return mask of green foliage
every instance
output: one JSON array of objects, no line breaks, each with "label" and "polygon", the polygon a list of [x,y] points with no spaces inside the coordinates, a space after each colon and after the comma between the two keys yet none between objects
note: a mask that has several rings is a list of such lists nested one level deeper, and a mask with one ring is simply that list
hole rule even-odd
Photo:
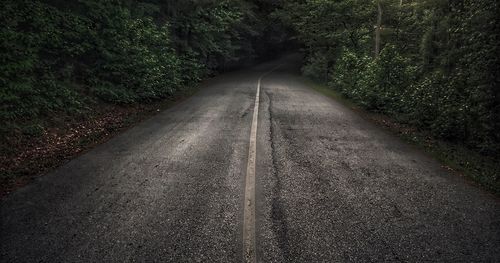
[{"label": "green foliage", "polygon": [[405,109],[407,91],[410,87],[415,72],[415,68],[410,66],[410,62],[399,54],[394,46],[388,45],[383,49],[379,58],[374,60],[367,56],[358,56],[353,51],[346,50],[336,64],[331,85],[337,87],[344,95],[357,101],[368,109],[389,113],[400,112]]},{"label": "green foliage", "polygon": [[0,12],[0,87],[0,120],[3,124],[0,130],[1,135],[21,133],[25,130],[36,130],[31,127],[42,127],[44,121],[61,114],[78,114],[91,108],[98,102],[121,104],[141,103],[168,97],[184,86],[194,85],[207,75],[227,68],[228,64],[241,63],[247,58],[254,58],[260,55],[256,42],[279,46],[284,38],[267,41],[266,27],[263,19],[277,7],[258,1],[179,0],[165,1],[80,0],[76,1],[48,0],[44,1],[14,0],[4,0]]},{"label": "green foliage", "polygon": [[[63,25],[62,21],[66,19],[73,21],[78,19],[72,16],[62,16],[55,9],[36,2],[22,1],[5,1],[4,7],[0,12],[0,20],[4,26],[0,30],[0,61],[0,86],[0,121],[5,124],[2,128],[2,133],[7,131],[21,121],[47,115],[59,110],[67,112],[79,110],[83,100],[79,98],[76,91],[66,84],[61,76],[68,74],[69,64],[64,64],[64,59],[70,53],[78,53],[77,47],[71,47],[61,39],[72,36],[72,32],[62,33],[61,29],[70,25]],[[49,51],[54,48],[61,48],[60,55]]]},{"label": "green foliage", "polygon": [[[303,70],[306,75],[325,82],[368,109],[386,113],[431,132],[437,137],[465,143],[469,147],[488,155],[500,155],[500,70],[499,22],[500,4],[496,1],[431,1],[427,0],[409,1],[393,1],[385,0],[359,1],[355,0],[327,1],[308,0],[304,1],[287,1],[280,13],[281,18],[294,28],[307,49],[307,59]],[[382,23],[380,29],[382,51],[374,56],[375,37],[378,3],[382,10]]]},{"label": "green foliage", "polygon": [[302,70],[304,75],[308,76],[312,79],[319,81],[324,81],[322,82],[328,81],[330,72],[329,71],[329,66],[330,60],[325,56],[325,52],[318,51],[309,56],[307,61]]}]

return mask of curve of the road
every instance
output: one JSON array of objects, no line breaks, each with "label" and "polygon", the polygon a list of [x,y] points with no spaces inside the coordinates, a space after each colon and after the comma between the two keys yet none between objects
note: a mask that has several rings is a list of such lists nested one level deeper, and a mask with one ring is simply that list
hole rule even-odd
[{"label": "curve of the road", "polygon": [[222,75],[204,83],[202,90],[189,99],[161,113],[73,160],[1,201],[0,262],[241,262],[246,260],[243,228],[250,139],[258,78],[280,64],[281,66],[261,80],[255,143],[255,209],[253,222],[255,255],[249,260],[260,262],[361,262],[372,261],[500,262],[500,203],[497,198],[442,168],[435,160],[360,117],[353,111],[311,89],[298,78],[299,56],[288,56],[252,68]]}]

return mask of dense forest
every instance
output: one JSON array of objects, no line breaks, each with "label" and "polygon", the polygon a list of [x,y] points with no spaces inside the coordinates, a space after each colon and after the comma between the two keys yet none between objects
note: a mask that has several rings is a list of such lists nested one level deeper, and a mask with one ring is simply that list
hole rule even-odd
[{"label": "dense forest", "polygon": [[401,121],[430,131],[433,135],[446,140],[462,142],[485,155],[498,155],[500,148],[500,20],[500,5],[498,1],[467,0],[370,0],[310,1],[284,1],[283,9],[279,11],[282,18],[296,30],[298,38],[307,48],[307,61],[303,69],[305,74],[328,85],[368,109],[390,115]]},{"label": "dense forest", "polygon": [[35,134],[42,130],[51,116],[63,114],[68,115],[88,114],[99,103],[126,104],[150,102],[170,96],[180,89],[195,84],[204,77],[253,60],[281,48],[286,38],[280,23],[272,23],[268,15],[277,7],[271,1],[256,1],[176,0],[171,1],[149,0],[140,1],[100,0],[80,0],[76,1],[54,0],[39,1],[25,0],[3,0],[0,12],[1,27],[0,32],[0,86],[0,118],[2,135]]},{"label": "dense forest", "polygon": [[437,139],[460,144],[483,156],[497,158],[500,153],[500,5],[498,1],[472,0],[275,0],[73,0],[3,0],[0,12],[0,86],[0,134],[3,146],[10,147],[3,139],[41,134],[55,116],[89,116],[102,104],[123,106],[148,103],[168,98],[180,90],[196,85],[203,78],[266,58],[292,46],[300,46],[304,56],[303,74],[323,83],[368,110],[388,115],[400,122],[428,132]]}]

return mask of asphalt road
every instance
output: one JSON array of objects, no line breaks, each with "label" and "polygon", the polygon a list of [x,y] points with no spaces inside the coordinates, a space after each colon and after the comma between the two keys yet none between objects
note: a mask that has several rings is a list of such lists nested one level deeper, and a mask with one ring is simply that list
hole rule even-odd
[{"label": "asphalt road", "polygon": [[281,67],[262,78],[256,142],[255,185],[255,247],[257,262],[370,262],[377,261],[500,262],[500,200],[442,168],[438,162],[360,117],[353,111],[309,88],[298,79],[298,59],[294,56],[263,64],[253,68],[223,75],[206,82],[201,91],[192,97],[125,132],[5,198],[1,204],[0,261],[5,262],[240,262],[244,260],[243,223],[250,134],[258,79],[272,68]]}]

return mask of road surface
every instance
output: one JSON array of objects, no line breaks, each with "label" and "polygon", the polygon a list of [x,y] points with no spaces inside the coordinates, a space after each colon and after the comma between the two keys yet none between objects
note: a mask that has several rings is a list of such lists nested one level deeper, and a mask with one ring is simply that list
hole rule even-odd
[{"label": "road surface", "polygon": [[[217,77],[203,84],[202,90],[189,99],[136,126],[5,198],[1,204],[0,261],[5,262],[240,262],[244,261],[269,262],[358,262],[375,261],[500,262],[500,203],[498,199],[446,170],[428,156],[360,117],[353,111],[309,88],[298,79],[298,57],[289,56],[282,59]],[[254,110],[259,77],[261,78],[258,111]],[[255,153],[251,149],[251,129],[255,129]],[[249,176],[250,167],[254,167],[253,182]]]}]

